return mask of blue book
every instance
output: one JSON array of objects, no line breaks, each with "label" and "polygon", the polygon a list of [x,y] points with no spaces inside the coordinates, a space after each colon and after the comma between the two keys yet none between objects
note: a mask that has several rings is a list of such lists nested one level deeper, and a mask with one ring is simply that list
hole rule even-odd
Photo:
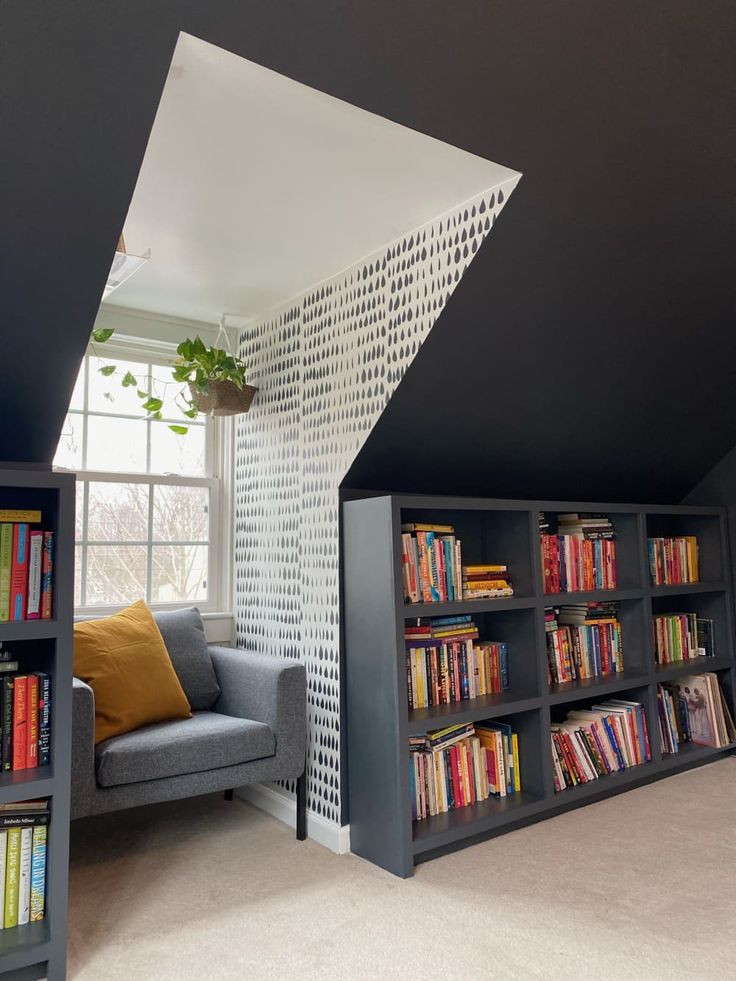
[{"label": "blue book", "polygon": [[444,554],[447,598],[448,602],[460,598],[455,596],[454,561],[454,550],[451,545],[451,542],[447,539],[443,539],[442,542]]},{"label": "blue book", "polygon": [[508,663],[507,647],[506,643],[499,643],[499,649],[500,669],[502,689],[506,690],[509,686]]}]

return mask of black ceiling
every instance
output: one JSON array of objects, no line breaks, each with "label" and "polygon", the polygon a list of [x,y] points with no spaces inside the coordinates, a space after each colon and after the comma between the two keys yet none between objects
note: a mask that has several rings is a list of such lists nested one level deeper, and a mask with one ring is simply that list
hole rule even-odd
[{"label": "black ceiling", "polygon": [[390,0],[355,1],[133,0],[6,0],[0,6],[0,227],[4,249],[0,270],[2,367],[0,458],[49,461],[135,182],[178,31],[189,32],[348,101],[524,172],[525,177],[349,474],[351,485],[512,495],[666,499],[678,498],[736,442],[733,402],[733,262],[736,143],[734,128],[736,6],[728,0],[628,4],[515,0]]}]

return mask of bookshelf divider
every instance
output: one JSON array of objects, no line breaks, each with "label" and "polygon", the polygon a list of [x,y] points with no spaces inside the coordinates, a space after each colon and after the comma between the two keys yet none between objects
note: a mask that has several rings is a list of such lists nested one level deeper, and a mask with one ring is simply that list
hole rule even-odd
[{"label": "bookshelf divider", "polygon": [[[657,683],[682,675],[716,671],[733,712],[734,644],[731,582],[725,508],[504,500],[384,494],[343,502],[342,571],[347,713],[347,743],[351,846],[353,852],[402,877],[410,876],[418,862],[715,759],[734,749],[733,745],[717,749],[685,742],[679,754],[662,755],[658,730]],[[412,822],[408,738],[432,729],[486,719],[511,722],[520,742],[521,793],[492,798]],[[404,624],[416,618],[457,616],[470,613],[484,624],[484,634],[501,625],[515,638],[508,651],[510,688],[500,693],[422,709],[408,708]],[[567,709],[617,697],[640,702],[646,713],[652,760],[555,793],[549,735],[551,722],[562,717]],[[513,597],[453,601],[448,603],[404,603],[401,536],[401,522],[452,524],[463,543],[464,563],[507,562],[515,588]],[[538,536],[538,513],[607,513],[617,533],[618,589],[546,594]],[[551,607],[610,600],[620,602],[624,672],[548,685],[544,610]],[[656,664],[651,628],[651,614],[676,601],[713,619],[716,641],[715,655],[663,666]],[[669,586],[650,585],[647,535],[697,535],[704,582]]]}]

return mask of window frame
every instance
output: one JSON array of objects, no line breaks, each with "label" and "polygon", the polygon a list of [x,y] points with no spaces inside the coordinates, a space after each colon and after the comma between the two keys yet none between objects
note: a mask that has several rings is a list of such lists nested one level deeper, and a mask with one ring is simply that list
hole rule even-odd
[{"label": "window frame", "polygon": [[[116,335],[115,343],[106,342],[104,353],[90,346],[83,356],[87,364],[81,409],[68,408],[68,414],[80,416],[82,421],[82,469],[54,467],[55,470],[75,473],[84,495],[82,538],[78,539],[75,524],[74,545],[81,548],[83,596],[87,563],[87,546],[92,545],[143,545],[147,551],[147,590],[151,584],[151,538],[136,542],[99,542],[88,538],[88,499],[90,483],[135,483],[149,486],[178,486],[205,487],[209,489],[209,521],[207,601],[150,602],[150,608],[157,610],[188,608],[195,604],[204,615],[231,616],[233,572],[227,560],[232,539],[232,526],[233,474],[233,426],[230,418],[204,417],[205,443],[205,476],[151,473],[87,470],[88,422],[90,416],[144,420],[129,412],[107,412],[89,408],[90,358],[117,359],[148,365],[166,365],[176,354],[175,345],[138,338],[126,338]],[[83,617],[106,615],[122,610],[126,604],[75,605],[75,614]],[[150,469],[150,426],[158,423],[144,422],[148,426],[147,445],[147,465]]]}]

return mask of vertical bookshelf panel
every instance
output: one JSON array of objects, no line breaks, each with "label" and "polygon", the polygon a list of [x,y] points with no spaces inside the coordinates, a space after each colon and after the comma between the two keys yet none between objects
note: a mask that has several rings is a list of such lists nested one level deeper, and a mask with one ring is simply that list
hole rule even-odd
[{"label": "vertical bookshelf panel", "polygon": [[608,512],[612,524],[616,535],[616,557],[617,589],[633,589],[640,588],[642,584],[641,574],[640,531],[639,515],[635,513],[628,513]]},{"label": "vertical bookshelf panel", "polygon": [[651,665],[649,604],[645,599],[621,600],[618,609],[618,615],[621,627],[624,669],[627,674],[648,675]]},{"label": "vertical bookshelf panel", "polygon": [[407,705],[403,628],[403,594],[399,529],[395,527],[398,516],[391,498],[385,497],[345,503],[343,510],[344,627],[349,662],[346,677],[349,758],[348,777],[352,851],[399,876],[408,876],[412,870],[411,827],[408,766]]}]

